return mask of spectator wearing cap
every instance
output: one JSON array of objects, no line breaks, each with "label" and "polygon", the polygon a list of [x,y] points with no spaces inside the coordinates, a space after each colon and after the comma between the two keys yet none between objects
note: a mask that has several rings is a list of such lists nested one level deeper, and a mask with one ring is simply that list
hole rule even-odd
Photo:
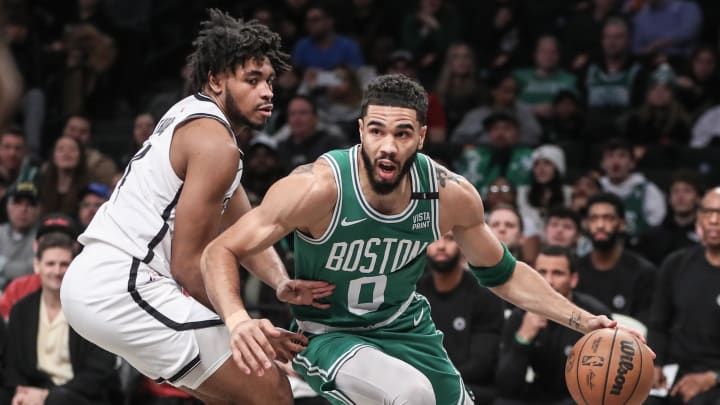
[{"label": "spectator wearing cap", "polygon": [[518,143],[519,135],[518,123],[514,116],[507,113],[499,112],[491,115],[484,120],[484,127],[488,134],[489,145],[466,148],[460,157],[454,163],[454,167],[480,191],[481,195],[486,195],[487,187],[499,176],[505,177],[516,187],[529,184],[530,180],[529,174],[532,166],[531,154],[533,150]]},{"label": "spectator wearing cap", "polygon": [[542,129],[530,106],[518,101],[518,82],[513,76],[507,73],[499,73],[489,79],[490,91],[490,99],[485,103],[476,106],[465,113],[459,123],[454,129],[450,138],[451,143],[461,145],[477,145],[490,143],[487,131],[483,124],[484,120],[494,113],[501,112],[513,115],[518,122],[519,134],[519,143],[527,145],[536,145],[541,138]]},{"label": "spectator wearing cap", "polygon": [[32,162],[27,152],[26,141],[26,137],[23,131],[17,127],[10,127],[0,131],[0,222],[7,222],[7,213],[5,209],[6,202],[5,193],[10,186],[16,182],[33,181],[37,173],[38,169]]},{"label": "spectator wearing cap", "polygon": [[68,324],[63,315],[60,299],[60,288],[63,277],[74,256],[74,240],[61,232],[43,236],[39,241],[33,264],[41,284],[40,289],[26,296],[14,305],[9,317],[5,358],[3,364],[2,394],[6,398],[12,397],[12,404],[109,404],[112,395],[118,391],[119,383],[116,371],[117,357],[80,337]]},{"label": "spectator wearing cap", "polygon": [[577,91],[575,76],[566,71],[559,66],[560,58],[560,48],[557,38],[551,35],[544,35],[537,40],[534,58],[535,65],[533,67],[515,70],[513,74],[519,85],[519,100],[531,106],[536,116],[542,119],[549,119],[552,113],[552,101],[556,94],[563,90]]},{"label": "spectator wearing cap", "polygon": [[246,155],[244,159],[244,172],[242,178],[242,182],[252,206],[259,204],[269,187],[283,176],[283,170],[278,155],[278,144],[277,140],[265,134],[260,134],[253,137],[249,144]]},{"label": "spectator wearing cap", "polygon": [[[29,294],[38,290],[41,286],[40,276],[32,271],[30,274],[18,277],[9,282],[0,296],[0,314],[6,322],[9,318],[10,312],[15,303]],[[69,216],[59,213],[55,213],[47,215],[40,219],[32,246],[32,254],[35,255],[39,241],[48,235],[63,234],[75,241],[79,233],[79,228],[74,220]],[[73,250],[76,255],[80,251],[81,247],[78,242],[74,242]]]},{"label": "spectator wearing cap", "polygon": [[32,243],[35,237],[35,228],[39,214],[39,207],[38,192],[34,184],[30,182],[25,182],[14,185],[8,192],[7,209],[9,221],[0,225],[0,288],[4,288],[11,280],[20,276],[32,273],[32,260],[33,254]]},{"label": "spectator wearing cap", "polygon": [[108,186],[100,183],[90,183],[83,191],[80,195],[80,199],[77,217],[80,225],[83,229],[86,228],[99,209],[110,197],[110,190]]},{"label": "spectator wearing cap", "polygon": [[518,186],[517,190],[518,208],[522,215],[531,215],[540,219],[545,218],[548,210],[555,206],[569,206],[571,201],[572,187],[564,184],[566,168],[565,154],[560,147],[553,145],[542,145],[534,150],[531,155],[532,167],[530,184]]},{"label": "spectator wearing cap", "polygon": [[632,238],[644,232],[651,227],[659,225],[663,220],[667,211],[665,196],[656,184],[647,179],[642,173],[636,171],[636,162],[632,146],[625,139],[615,138],[607,141],[603,148],[601,165],[606,175],[599,180],[604,191],[612,193],[622,198],[625,210],[625,232]]},{"label": "spectator wearing cap", "polygon": [[[427,130],[426,143],[431,144],[437,144],[446,142],[447,132],[447,118],[440,98],[432,91],[428,91],[428,109],[426,119]],[[397,50],[391,53],[385,74],[401,74],[418,81],[417,64],[412,53],[406,50]]]},{"label": "spectator wearing cap", "polygon": [[669,193],[669,205],[670,211],[661,224],[651,228],[640,236],[636,250],[658,266],[662,264],[663,260],[671,253],[682,248],[694,246],[700,243],[700,237],[697,232],[696,227],[697,210],[704,192],[702,177],[695,171],[684,169],[679,169],[673,173]]},{"label": "spectator wearing cap", "polygon": [[[531,155],[532,163],[532,169],[530,175],[530,184],[517,186],[517,207],[524,220],[535,222],[527,228],[534,230],[536,234],[525,233],[526,237],[539,236],[544,228],[547,214],[550,209],[557,206],[569,206],[571,201],[572,187],[563,184],[566,171],[565,155],[562,149],[554,145],[544,145],[535,149]],[[529,257],[533,258],[539,249],[539,243],[536,251],[529,251],[523,252]]]},{"label": "spectator wearing cap", "polygon": [[[635,156],[639,162],[652,163],[651,159],[655,158],[653,151],[666,150],[687,145],[690,138],[690,116],[676,99],[675,94],[675,74],[669,65],[663,64],[652,73],[643,104],[629,114],[625,127],[625,132],[629,141],[633,144]],[[669,155],[665,154],[657,157],[656,166],[662,167],[667,164]]]}]

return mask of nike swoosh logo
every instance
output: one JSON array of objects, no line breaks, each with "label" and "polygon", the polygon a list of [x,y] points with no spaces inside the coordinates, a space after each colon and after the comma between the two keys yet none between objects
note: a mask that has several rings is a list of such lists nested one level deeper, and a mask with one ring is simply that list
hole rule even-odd
[{"label": "nike swoosh logo", "polygon": [[413,325],[416,326],[419,324],[423,316],[424,312],[424,308],[421,308],[421,311],[418,317],[417,318],[413,318]]},{"label": "nike swoosh logo", "polygon": [[348,222],[347,218],[343,218],[340,224],[342,225],[340,226],[350,226],[364,221],[368,218],[362,218],[357,220],[349,221]]}]

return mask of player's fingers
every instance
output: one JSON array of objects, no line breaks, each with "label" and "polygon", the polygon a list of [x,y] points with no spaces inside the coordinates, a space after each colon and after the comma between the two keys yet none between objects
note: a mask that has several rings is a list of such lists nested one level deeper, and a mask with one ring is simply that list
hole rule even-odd
[{"label": "player's fingers", "polygon": [[271,337],[277,337],[281,335],[282,333],[280,329],[275,327],[270,321],[266,319],[261,319],[259,325],[260,329],[266,336]]},{"label": "player's fingers", "polygon": [[247,344],[241,347],[240,350],[243,361],[250,370],[248,374],[253,373],[258,374],[258,370],[263,370],[254,353],[251,345]]},{"label": "player's fingers", "polygon": [[290,341],[288,341],[284,343],[284,345],[285,349],[291,353],[293,355],[302,351],[307,347],[296,342]]},{"label": "player's fingers", "polygon": [[251,347],[257,358],[265,369],[270,368],[272,360],[276,357],[276,353],[274,348],[270,341],[265,334],[261,331],[257,331],[253,336],[253,340],[249,344]]},{"label": "player's fingers", "polygon": [[326,303],[323,303],[316,301],[315,300],[312,304],[313,307],[320,309],[326,309],[330,308],[330,304]]},{"label": "player's fingers", "polygon": [[336,286],[333,284],[329,283],[325,281],[315,281],[303,280],[298,282],[304,287],[310,289],[315,289],[331,287],[333,288]]},{"label": "player's fingers", "polygon": [[292,341],[303,346],[307,346],[309,344],[309,340],[304,334],[297,332],[299,333],[292,333],[291,340]]},{"label": "player's fingers", "polygon": [[[264,350],[264,347],[258,343],[256,339],[265,339],[264,335],[260,334],[261,336],[257,336],[253,339],[251,339],[247,342],[248,352],[243,352],[243,355],[251,368],[256,375],[260,376],[264,375],[265,369],[271,368],[272,362]],[[274,358],[275,354],[273,349],[272,355]]]},{"label": "player's fingers", "polygon": [[235,346],[232,347],[232,352],[233,360],[240,370],[242,372],[247,375],[251,373],[250,369],[244,361],[243,358],[242,354],[240,349]]}]

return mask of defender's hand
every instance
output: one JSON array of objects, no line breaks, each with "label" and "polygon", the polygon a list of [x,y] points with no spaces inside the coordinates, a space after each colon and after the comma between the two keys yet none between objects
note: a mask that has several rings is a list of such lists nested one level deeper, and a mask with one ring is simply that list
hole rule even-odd
[{"label": "defender's hand", "polygon": [[245,319],[233,325],[230,334],[232,355],[235,362],[243,373],[248,374],[254,373],[258,376],[264,375],[265,370],[271,368],[274,360],[278,355],[269,340],[280,338],[283,334],[278,330],[266,319]]},{"label": "defender's hand", "polygon": [[301,333],[294,333],[284,329],[275,327],[275,329],[279,331],[280,335],[276,337],[269,337],[270,344],[272,345],[277,355],[275,360],[283,363],[291,361],[296,354],[304,350],[309,342],[308,338]]},{"label": "defender's hand", "polygon": [[325,304],[321,303],[317,300],[331,295],[336,285],[321,281],[293,280],[288,279],[279,284],[276,291],[276,295],[279,300],[286,303],[297,305],[310,305],[316,308],[325,309],[329,308],[329,304]]}]

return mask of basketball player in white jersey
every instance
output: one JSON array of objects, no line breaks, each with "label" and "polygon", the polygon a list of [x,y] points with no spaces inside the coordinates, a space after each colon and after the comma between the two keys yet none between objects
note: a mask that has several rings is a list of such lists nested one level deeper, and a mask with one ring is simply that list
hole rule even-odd
[{"label": "basketball player in white jersey", "polygon": [[[240,183],[242,161],[235,134],[244,129],[261,127],[272,112],[272,83],[277,72],[288,69],[287,55],[281,52],[279,36],[258,23],[236,20],[216,10],[210,10],[210,20],[203,22],[190,62],[193,69],[193,85],[197,92],[174,105],[159,122],[152,135],[132,159],[108,202],[103,205],[79,240],[85,247],[68,271],[62,286],[61,297],[66,318],[76,331],[88,340],[124,358],[136,369],[159,382],[168,382],[208,403],[291,404],[292,398],[287,379],[270,360],[253,374],[240,368],[231,357],[230,340],[258,337],[263,347],[279,360],[286,360],[303,348],[307,341],[303,336],[274,328],[268,320],[252,320],[243,309],[222,319],[212,310],[199,269],[200,255],[208,242],[251,207]],[[277,254],[270,248],[244,260],[243,265],[278,291],[278,298],[288,303],[324,307],[315,300],[331,293],[333,286],[328,283],[290,280]]]}]

